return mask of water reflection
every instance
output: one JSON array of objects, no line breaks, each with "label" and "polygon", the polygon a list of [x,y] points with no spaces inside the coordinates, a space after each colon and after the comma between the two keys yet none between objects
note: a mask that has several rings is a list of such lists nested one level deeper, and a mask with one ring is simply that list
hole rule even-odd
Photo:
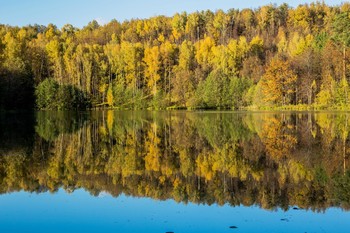
[{"label": "water reflection", "polygon": [[70,192],[82,188],[97,196],[101,192],[107,192],[114,196],[122,194],[163,200],[172,199],[179,202],[192,203],[243,205],[258,205],[265,209],[288,208],[292,206],[319,211],[332,207],[350,208],[349,132],[350,128],[349,115],[345,113],[260,113],[152,112],[101,111],[88,113],[38,112],[35,117],[21,116],[1,116],[0,152],[0,192],[5,193],[22,190],[33,192],[56,191],[63,188]]}]

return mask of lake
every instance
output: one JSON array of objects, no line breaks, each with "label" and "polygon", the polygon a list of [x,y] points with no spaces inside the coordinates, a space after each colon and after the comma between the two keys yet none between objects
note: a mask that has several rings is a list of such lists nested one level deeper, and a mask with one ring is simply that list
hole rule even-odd
[{"label": "lake", "polygon": [[350,165],[349,161],[350,147],[350,113],[342,112],[213,112],[199,111],[195,112],[179,111],[156,112],[148,111],[93,111],[76,113],[68,112],[0,113],[0,232],[126,232],[178,233],[205,232],[308,232],[348,232],[350,228]]}]

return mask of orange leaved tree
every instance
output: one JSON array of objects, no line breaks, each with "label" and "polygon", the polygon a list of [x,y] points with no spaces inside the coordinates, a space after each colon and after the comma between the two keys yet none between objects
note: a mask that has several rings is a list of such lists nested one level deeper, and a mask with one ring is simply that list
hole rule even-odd
[{"label": "orange leaved tree", "polygon": [[283,106],[290,103],[292,97],[295,92],[297,76],[291,68],[289,62],[276,59],[271,61],[271,62],[267,68],[265,73],[262,78],[262,89],[263,99],[267,102],[271,102],[274,104]]}]

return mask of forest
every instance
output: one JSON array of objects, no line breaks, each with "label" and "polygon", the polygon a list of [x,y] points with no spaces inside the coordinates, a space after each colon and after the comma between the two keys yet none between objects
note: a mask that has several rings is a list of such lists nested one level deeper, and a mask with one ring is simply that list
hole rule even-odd
[{"label": "forest", "polygon": [[125,109],[269,109],[273,108],[288,109],[349,109],[349,89],[350,3],[344,3],[339,6],[329,6],[321,1],[292,8],[286,4],[278,5],[268,5],[255,9],[231,9],[225,12],[221,10],[177,13],[171,17],[159,15],[146,19],[132,19],[121,22],[113,20],[104,25],[100,25],[94,20],[81,29],[68,24],[59,29],[54,25],[31,25],[20,27],[0,24],[0,109],[21,109],[25,108],[56,109],[114,108]]},{"label": "forest", "polygon": [[205,204],[259,206],[265,209],[281,208],[286,210],[295,206],[316,211],[323,211],[331,207],[339,207],[350,210],[350,148],[350,113],[332,113],[328,112],[316,113],[209,113],[181,111],[108,111],[84,112],[48,111],[40,111],[33,115],[7,113],[1,115],[0,152],[0,194],[19,191],[34,192],[56,192],[61,189],[71,192],[78,189],[84,189],[97,197],[102,192],[107,192],[116,197],[121,194],[137,197],[148,197],[159,200],[173,199],[178,202]]}]

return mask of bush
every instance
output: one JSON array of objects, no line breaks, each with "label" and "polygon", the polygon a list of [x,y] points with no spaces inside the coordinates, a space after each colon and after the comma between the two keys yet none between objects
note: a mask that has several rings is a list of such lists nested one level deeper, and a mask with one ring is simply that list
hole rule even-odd
[{"label": "bush", "polygon": [[77,109],[83,109],[88,108],[90,104],[85,94],[80,90],[73,86],[69,85],[60,85],[55,81],[51,79],[47,79],[40,83],[37,87],[35,92],[36,98],[36,104],[39,109],[45,109],[52,110],[56,109],[60,110]]},{"label": "bush", "polygon": [[36,88],[35,92],[36,100],[36,104],[39,109],[57,109],[57,97],[59,86],[57,82],[51,79],[45,79],[44,81],[39,84]]}]

